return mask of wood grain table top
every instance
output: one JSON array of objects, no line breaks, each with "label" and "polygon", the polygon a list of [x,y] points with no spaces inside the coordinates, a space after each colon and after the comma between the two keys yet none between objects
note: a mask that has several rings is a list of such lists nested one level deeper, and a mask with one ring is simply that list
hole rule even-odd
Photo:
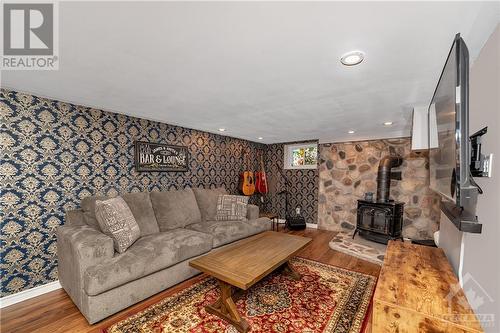
[{"label": "wood grain table top", "polygon": [[481,327],[472,309],[469,304],[456,276],[442,249],[402,242],[390,241],[387,250],[386,255],[374,296],[374,301],[389,305],[393,305],[406,310],[445,320],[453,324],[476,331],[481,331]]},{"label": "wood grain table top", "polygon": [[305,237],[272,231],[267,231],[221,248],[210,253],[190,261],[191,266],[216,278],[239,288],[246,290],[261,279],[277,268],[285,263],[294,256],[309,243],[313,239]]}]

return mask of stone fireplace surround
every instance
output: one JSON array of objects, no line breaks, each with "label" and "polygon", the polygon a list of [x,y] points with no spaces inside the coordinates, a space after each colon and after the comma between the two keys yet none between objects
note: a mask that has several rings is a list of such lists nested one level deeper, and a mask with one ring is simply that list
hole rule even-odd
[{"label": "stone fireplace surround", "polygon": [[390,154],[400,154],[404,160],[402,166],[392,170],[402,172],[402,181],[392,180],[390,198],[405,203],[403,226],[403,236],[415,239],[432,239],[433,234],[438,228],[440,214],[439,203],[439,196],[432,192],[429,188],[428,155],[424,152],[412,152],[410,138],[398,138],[367,141],[319,144],[319,156],[318,225],[320,229],[339,231],[353,231],[356,223],[356,214],[357,200],[363,198],[365,192],[372,192],[376,194],[377,184],[377,171],[380,159]]}]

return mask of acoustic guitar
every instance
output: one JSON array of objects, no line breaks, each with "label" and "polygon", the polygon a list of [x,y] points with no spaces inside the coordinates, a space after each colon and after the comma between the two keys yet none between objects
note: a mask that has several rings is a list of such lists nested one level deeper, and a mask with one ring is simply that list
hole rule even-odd
[{"label": "acoustic guitar", "polygon": [[[239,184],[239,189],[241,193],[247,196],[252,196],[255,192],[255,188],[254,173],[251,171],[243,171],[240,175]],[[245,160],[247,164],[247,170],[248,170],[248,159],[246,158]],[[245,157],[249,156],[247,155],[249,154],[245,153]]]},{"label": "acoustic guitar", "polygon": [[268,187],[265,169],[264,168],[263,158],[261,153],[260,158],[260,171],[256,172],[256,190],[261,194],[267,194],[268,192]]}]

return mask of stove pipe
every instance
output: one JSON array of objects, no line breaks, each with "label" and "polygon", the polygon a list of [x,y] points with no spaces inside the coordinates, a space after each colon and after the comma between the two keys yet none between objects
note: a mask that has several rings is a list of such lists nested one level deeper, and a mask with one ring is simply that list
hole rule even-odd
[{"label": "stove pipe", "polygon": [[395,167],[399,167],[403,162],[402,157],[398,156],[387,156],[380,160],[378,169],[377,180],[377,202],[388,202],[389,200],[390,189],[391,175],[391,168]]}]

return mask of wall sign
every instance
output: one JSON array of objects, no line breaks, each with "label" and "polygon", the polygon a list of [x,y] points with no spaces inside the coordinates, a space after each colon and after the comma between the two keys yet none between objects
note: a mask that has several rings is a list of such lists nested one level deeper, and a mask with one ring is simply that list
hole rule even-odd
[{"label": "wall sign", "polygon": [[135,167],[137,172],[154,171],[183,172],[188,171],[188,148],[184,146],[180,146],[154,143],[139,141],[135,141]]}]

